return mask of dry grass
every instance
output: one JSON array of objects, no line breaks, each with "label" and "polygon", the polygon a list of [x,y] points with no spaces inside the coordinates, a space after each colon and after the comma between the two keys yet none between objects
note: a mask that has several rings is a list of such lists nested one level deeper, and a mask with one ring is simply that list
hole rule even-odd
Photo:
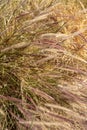
[{"label": "dry grass", "polygon": [[16,1],[16,0],[11,1],[11,0],[6,1],[0,1],[0,129],[3,130],[66,130],[86,130],[87,128],[87,65],[87,10],[83,3],[80,1],[67,2],[66,4],[63,2],[58,2],[58,0],[20,0]]}]

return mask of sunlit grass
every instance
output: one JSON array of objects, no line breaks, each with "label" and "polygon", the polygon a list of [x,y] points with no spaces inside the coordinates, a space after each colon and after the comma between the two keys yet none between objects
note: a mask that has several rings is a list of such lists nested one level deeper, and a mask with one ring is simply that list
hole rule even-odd
[{"label": "sunlit grass", "polygon": [[0,3],[0,129],[3,130],[37,130],[41,129],[42,130],[63,130],[86,130],[87,126],[87,101],[86,103],[87,97],[87,59],[87,11],[84,5],[81,1],[74,1],[62,2],[58,2],[58,0],[23,0],[4,1]]}]

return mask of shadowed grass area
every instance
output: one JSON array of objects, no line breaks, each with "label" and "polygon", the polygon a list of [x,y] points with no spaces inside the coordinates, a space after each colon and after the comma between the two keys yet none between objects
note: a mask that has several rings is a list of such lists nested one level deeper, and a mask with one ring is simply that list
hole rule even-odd
[{"label": "shadowed grass area", "polygon": [[0,1],[0,129],[3,130],[66,130],[86,130],[87,128],[87,79],[87,22],[87,11],[85,5],[80,1],[73,1],[61,2],[57,0],[17,0],[9,1]]}]

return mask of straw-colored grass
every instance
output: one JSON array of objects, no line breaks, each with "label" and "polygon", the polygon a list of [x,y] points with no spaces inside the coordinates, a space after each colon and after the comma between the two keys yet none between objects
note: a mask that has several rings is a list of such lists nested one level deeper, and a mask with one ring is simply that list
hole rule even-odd
[{"label": "straw-colored grass", "polygon": [[80,0],[76,1],[65,1],[60,2],[57,0],[16,0],[4,0],[0,2],[0,130],[87,130],[87,67],[87,10],[85,5]]}]

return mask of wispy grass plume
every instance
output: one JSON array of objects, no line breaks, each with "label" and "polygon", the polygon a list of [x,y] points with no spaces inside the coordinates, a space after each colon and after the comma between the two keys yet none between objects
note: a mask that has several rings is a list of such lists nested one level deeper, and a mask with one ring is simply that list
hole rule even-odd
[{"label": "wispy grass plume", "polygon": [[87,11],[85,3],[79,0],[68,1],[48,0],[47,1],[43,0],[4,0],[0,2],[0,130],[87,130],[87,67]]}]

